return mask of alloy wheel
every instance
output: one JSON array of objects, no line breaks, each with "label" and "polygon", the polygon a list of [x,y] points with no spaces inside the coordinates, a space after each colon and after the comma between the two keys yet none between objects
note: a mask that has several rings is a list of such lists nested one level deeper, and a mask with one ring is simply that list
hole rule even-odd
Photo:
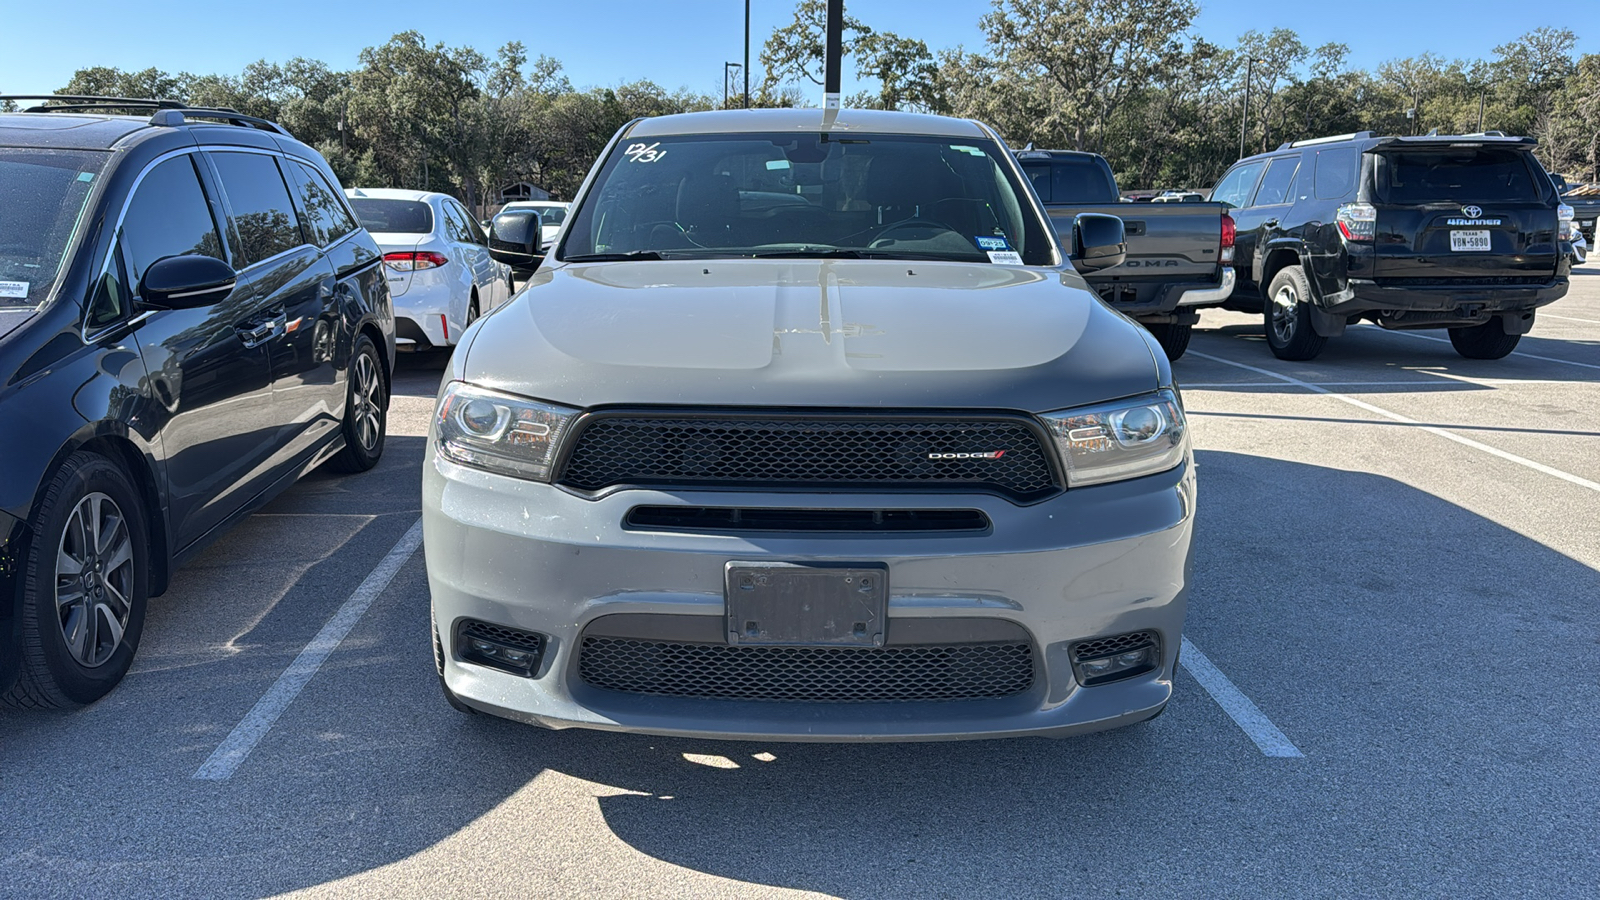
[{"label": "alloy wheel", "polygon": [[58,545],[55,582],[57,616],[69,653],[81,665],[92,669],[106,663],[122,644],[131,611],[134,577],[133,539],[127,521],[117,504],[106,493],[94,492],[81,499],[68,518]]},{"label": "alloy wheel", "polygon": [[381,408],[378,394],[381,388],[381,381],[370,353],[363,352],[357,358],[353,367],[356,434],[364,450],[371,452],[376,448],[381,434]]},{"label": "alloy wheel", "polygon": [[1284,284],[1272,297],[1271,325],[1275,337],[1280,345],[1287,345],[1293,338],[1297,322],[1299,298],[1292,284]]}]

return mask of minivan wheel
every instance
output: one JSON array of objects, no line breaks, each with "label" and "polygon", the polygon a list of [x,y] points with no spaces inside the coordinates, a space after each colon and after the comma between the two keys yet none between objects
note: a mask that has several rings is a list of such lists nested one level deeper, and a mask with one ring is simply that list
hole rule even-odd
[{"label": "minivan wheel", "polygon": [[356,341],[347,374],[347,402],[343,427],[345,446],[329,463],[330,468],[341,473],[356,473],[369,470],[377,464],[382,455],[386,432],[387,398],[380,357],[374,344],[366,334],[359,334]]},{"label": "minivan wheel", "polygon": [[1176,361],[1184,354],[1192,336],[1193,323],[1152,323],[1145,326],[1160,344],[1169,361]]},{"label": "minivan wheel", "polygon": [[1275,356],[1284,360],[1303,361],[1315,358],[1325,347],[1328,338],[1318,335],[1312,326],[1308,304],[1310,292],[1303,272],[1297,266],[1287,266],[1276,274],[1269,287],[1263,313],[1267,343]]},{"label": "minivan wheel", "polygon": [[47,486],[37,513],[30,523],[32,536],[24,565],[24,592],[21,613],[21,674],[15,685],[0,700],[7,706],[31,708],[66,708],[87,705],[109,693],[124,677],[136,652],[144,621],[148,594],[148,540],[142,502],[126,474],[108,458],[82,451],[69,457]]},{"label": "minivan wheel", "polygon": [[1508,334],[1504,331],[1502,319],[1497,316],[1479,326],[1457,327],[1448,329],[1450,341],[1460,355],[1469,359],[1495,360],[1503,358],[1511,353],[1520,342],[1521,334]]}]

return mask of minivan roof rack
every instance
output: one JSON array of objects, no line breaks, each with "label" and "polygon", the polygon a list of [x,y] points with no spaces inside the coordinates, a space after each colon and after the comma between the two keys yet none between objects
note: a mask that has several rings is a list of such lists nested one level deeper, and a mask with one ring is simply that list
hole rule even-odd
[{"label": "minivan roof rack", "polygon": [[1283,150],[1313,145],[1371,138],[1375,136],[1373,131],[1362,131],[1354,133],[1288,142],[1284,142],[1276,149]]},{"label": "minivan roof rack", "polygon": [[181,101],[170,99],[113,97],[93,95],[0,95],[0,101],[56,101],[36,103],[21,110],[28,113],[61,112],[87,112],[117,110],[153,110],[148,124],[158,127],[174,127],[186,124],[189,119],[213,120],[243,127],[250,127],[283,135],[290,136],[288,131],[275,122],[241,113],[235,109],[224,107],[193,107]]}]

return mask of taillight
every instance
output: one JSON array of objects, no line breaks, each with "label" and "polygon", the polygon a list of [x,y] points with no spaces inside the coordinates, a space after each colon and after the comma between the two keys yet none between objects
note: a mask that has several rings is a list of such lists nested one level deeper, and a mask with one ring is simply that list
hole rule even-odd
[{"label": "taillight", "polygon": [[1352,203],[1339,207],[1336,214],[1336,222],[1344,239],[1348,241],[1367,242],[1374,240],[1376,224],[1376,208],[1366,203]]},{"label": "taillight", "polygon": [[429,251],[406,251],[386,253],[383,258],[385,265],[392,269],[399,271],[415,271],[441,267],[449,261],[448,257],[440,253]]},{"label": "taillight", "polygon": [[1224,213],[1221,218],[1220,261],[1224,264],[1230,264],[1234,261],[1236,234],[1236,224],[1230,215]]}]

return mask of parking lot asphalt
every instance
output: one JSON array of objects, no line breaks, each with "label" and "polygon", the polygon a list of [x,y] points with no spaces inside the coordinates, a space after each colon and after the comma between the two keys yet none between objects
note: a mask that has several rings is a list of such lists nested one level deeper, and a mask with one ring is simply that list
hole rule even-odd
[{"label": "parking lot asphalt", "polygon": [[[1281,363],[1265,349],[1258,318],[1208,311],[1178,372],[1197,444],[1201,496],[1185,661],[1167,714],[1145,725],[1073,739],[874,745],[720,743],[535,728],[450,710],[439,693],[431,659],[424,560],[401,543],[417,520],[423,436],[444,360],[403,358],[383,464],[362,476],[311,475],[183,569],[151,609],[135,668],[117,692],[83,712],[0,712],[0,896],[466,895],[963,897],[968,896],[1594,896],[1600,877],[1600,720],[1590,705],[1600,674],[1600,265],[1577,270],[1570,295],[1543,313],[1515,355],[1499,362],[1463,361],[1437,331],[1410,335],[1357,326],[1312,363]],[[348,630],[313,669],[295,661],[343,609]],[[261,698],[283,698],[286,670],[309,675],[262,729]],[[223,745],[245,749],[219,777],[195,777]],[[390,581],[368,578],[386,560],[401,563]]]}]

